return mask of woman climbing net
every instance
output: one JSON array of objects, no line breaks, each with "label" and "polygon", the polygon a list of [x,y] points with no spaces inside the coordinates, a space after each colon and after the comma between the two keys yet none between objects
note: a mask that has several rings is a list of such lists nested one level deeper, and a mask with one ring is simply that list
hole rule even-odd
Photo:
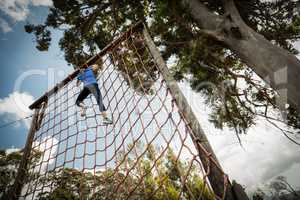
[{"label": "woman climbing net", "polygon": [[102,97],[97,81],[96,77],[101,68],[99,64],[94,64],[84,69],[80,69],[80,73],[77,77],[77,86],[80,86],[80,83],[83,82],[84,86],[80,93],[79,94],[76,100],[76,105],[80,107],[80,113],[83,118],[86,114],[86,107],[84,103],[82,102],[89,96],[87,95],[93,94],[96,99],[102,118],[104,124],[113,124],[112,120],[108,117],[105,106],[104,106]]}]

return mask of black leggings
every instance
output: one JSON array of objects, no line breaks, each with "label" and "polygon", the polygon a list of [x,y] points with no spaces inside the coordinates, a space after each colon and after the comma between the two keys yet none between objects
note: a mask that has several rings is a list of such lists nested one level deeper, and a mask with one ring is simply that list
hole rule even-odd
[{"label": "black leggings", "polygon": [[94,84],[93,84],[85,86],[78,96],[76,100],[76,105],[79,106],[80,106],[79,104],[85,99],[86,99],[88,95],[92,93],[96,99],[97,101],[98,107],[99,105],[100,112],[103,112],[107,110],[103,104],[102,96],[97,83]]}]

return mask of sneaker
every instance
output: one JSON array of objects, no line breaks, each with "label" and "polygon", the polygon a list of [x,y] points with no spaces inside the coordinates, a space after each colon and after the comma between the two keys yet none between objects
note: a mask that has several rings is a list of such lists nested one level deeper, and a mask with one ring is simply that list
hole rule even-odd
[{"label": "sneaker", "polygon": [[80,107],[80,113],[81,117],[84,117],[86,114],[86,108],[84,107]]},{"label": "sneaker", "polygon": [[114,122],[112,120],[107,117],[103,117],[103,123],[106,124],[112,124]]}]

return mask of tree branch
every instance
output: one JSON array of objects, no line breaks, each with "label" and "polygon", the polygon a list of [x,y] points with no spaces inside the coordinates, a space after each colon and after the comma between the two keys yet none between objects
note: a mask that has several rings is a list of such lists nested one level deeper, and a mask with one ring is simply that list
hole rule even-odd
[{"label": "tree branch", "polygon": [[244,22],[241,17],[237,8],[236,7],[236,6],[233,0],[223,0],[223,3],[225,12],[225,16],[230,16],[234,19],[232,20],[238,20],[240,24],[241,23],[245,23]]},{"label": "tree branch", "polygon": [[286,130],[285,130],[281,128],[275,123],[270,120],[270,119],[267,118],[265,119],[275,127],[281,131],[284,135],[286,137],[291,141],[297,145],[299,145],[300,147],[300,143],[295,140],[289,136],[288,137],[287,133],[292,133],[290,131]]},{"label": "tree branch", "polygon": [[198,24],[199,24],[201,28],[209,30],[218,30],[218,29],[223,21],[223,17],[219,15],[215,14],[208,9],[205,5],[197,0],[182,0],[181,3],[183,6],[190,10],[190,12],[193,17]]},{"label": "tree branch", "polygon": [[218,41],[224,41],[225,37],[224,38],[224,34],[221,33],[221,30],[212,30],[200,29],[200,33],[202,33],[215,39]]}]

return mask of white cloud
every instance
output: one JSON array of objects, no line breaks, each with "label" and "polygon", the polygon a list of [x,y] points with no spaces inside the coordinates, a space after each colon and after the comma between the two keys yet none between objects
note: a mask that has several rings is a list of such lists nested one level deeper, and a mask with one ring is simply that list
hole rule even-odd
[{"label": "white cloud", "polygon": [[52,6],[52,0],[30,0],[32,1],[32,5],[35,6]]},{"label": "white cloud", "polygon": [[9,25],[4,19],[0,18],[0,29],[3,30],[1,31],[5,33],[13,31],[12,30],[12,29]]},{"label": "white cloud", "polygon": [[13,148],[5,149],[5,150],[7,154],[8,154],[19,151],[22,149],[11,147]]},{"label": "white cloud", "polygon": [[[234,132],[227,129],[221,130],[214,128],[212,124],[208,121],[211,110],[204,102],[203,98],[198,94],[194,93],[187,84],[179,84],[188,101],[196,115],[216,154],[225,172],[229,174],[230,179],[234,179],[251,190],[277,176],[283,174],[288,178],[288,181],[295,179],[295,175],[300,181],[300,175],[298,172],[300,169],[300,148],[289,140],[277,129],[262,119],[257,120],[257,124],[251,128],[246,135],[241,135],[244,149],[240,147]],[[296,187],[300,187],[300,182],[293,181],[293,185]]]},{"label": "white cloud", "polygon": [[1,0],[0,3],[0,10],[3,12],[15,21],[21,21],[25,20],[29,13],[28,4],[29,6],[30,1],[28,0]]},{"label": "white cloud", "polygon": [[35,141],[32,146],[33,146],[35,150],[42,152],[42,157],[39,164],[42,164],[41,165],[41,170],[39,165],[35,168],[35,171],[42,173],[43,173],[51,168],[51,166],[55,161],[55,156],[57,152],[57,147],[58,141],[56,138],[49,136],[46,137],[41,140],[43,141]]},{"label": "white cloud", "polygon": [[248,134],[242,136],[243,145],[244,149],[243,149],[237,144],[231,145],[234,138],[233,134],[225,134],[217,138],[211,135],[210,140],[214,146],[218,147],[216,152],[226,171],[230,174],[231,178],[236,179],[246,186],[250,189],[254,188],[258,185],[264,183],[277,176],[285,173],[292,167],[300,162],[300,148],[284,137],[280,131],[268,124],[261,118],[259,122],[255,127],[251,128]]},{"label": "white cloud", "polygon": [[[21,119],[31,114],[33,112],[27,107],[33,102],[34,98],[30,94],[26,93],[21,93],[16,91],[12,93],[7,97],[0,99],[0,114],[6,114],[10,115],[8,117],[15,119]],[[29,127],[29,120],[23,120],[26,126]]]},{"label": "white cloud", "polygon": [[[7,16],[15,23],[15,22],[24,21],[28,16],[30,12],[29,6],[52,6],[52,1],[50,0],[1,0],[0,3],[0,11],[4,13]],[[4,23],[0,21],[0,25],[3,32],[9,32],[10,28],[8,21]],[[6,25],[4,30],[2,27],[2,24]]]}]

